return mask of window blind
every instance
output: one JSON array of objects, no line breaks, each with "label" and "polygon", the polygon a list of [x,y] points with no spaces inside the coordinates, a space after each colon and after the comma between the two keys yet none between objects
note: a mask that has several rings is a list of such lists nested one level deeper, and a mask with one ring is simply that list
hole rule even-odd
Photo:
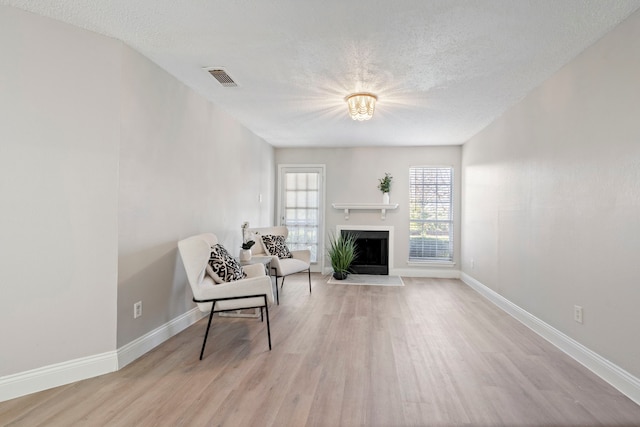
[{"label": "window blind", "polygon": [[453,261],[453,167],[410,167],[410,219],[409,223],[410,231],[409,261]]}]

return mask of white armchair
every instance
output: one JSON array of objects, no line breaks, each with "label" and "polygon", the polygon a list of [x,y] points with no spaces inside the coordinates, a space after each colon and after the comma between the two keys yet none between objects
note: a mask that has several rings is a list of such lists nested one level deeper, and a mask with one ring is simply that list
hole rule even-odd
[{"label": "white armchair", "polygon": [[209,313],[209,319],[200,354],[200,361],[202,359],[209,331],[214,313],[219,312],[243,309],[260,308],[262,321],[264,308],[266,315],[269,347],[271,351],[271,342],[268,305],[274,302],[271,279],[267,276],[262,265],[249,265],[242,268],[247,278],[231,282],[216,284],[211,276],[206,273],[206,269],[211,253],[211,247],[219,242],[217,238],[213,233],[206,233],[187,238],[178,242],[179,250],[193,294],[193,300],[201,311]]},{"label": "white armchair", "polygon": [[288,230],[286,226],[275,226],[273,227],[253,228],[249,229],[250,236],[256,243],[251,249],[252,255],[261,256],[272,256],[271,269],[275,272],[276,278],[276,300],[279,305],[278,279],[282,277],[281,288],[283,288],[285,277],[289,275],[306,271],[308,273],[309,291],[311,294],[310,259],[310,249],[290,251],[292,258],[280,259],[272,254],[268,253],[262,241],[261,235],[277,235],[282,236],[286,239],[288,235]]}]

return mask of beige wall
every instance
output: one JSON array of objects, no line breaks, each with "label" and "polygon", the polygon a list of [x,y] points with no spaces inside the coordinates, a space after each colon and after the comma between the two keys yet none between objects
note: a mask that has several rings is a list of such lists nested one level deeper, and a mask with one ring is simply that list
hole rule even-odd
[{"label": "beige wall", "polygon": [[[240,249],[242,221],[258,224],[273,219],[274,169],[273,148],[139,54],[115,40],[10,7],[0,6],[0,47],[2,66],[0,77],[0,237],[0,296],[0,377],[102,354],[114,355],[116,350],[194,308],[176,245],[177,240],[199,232],[214,231],[231,251]],[[143,300],[143,317],[133,320],[133,302]],[[65,375],[48,382],[64,383]]]},{"label": "beige wall", "polygon": [[[640,300],[640,262],[640,79],[640,13],[635,13],[625,22],[584,52],[463,147],[463,213],[462,264],[464,272],[550,325],[636,376],[640,376],[640,312],[637,305]],[[573,321],[574,304],[584,308],[584,325]]]},{"label": "beige wall", "polygon": [[[231,253],[239,251],[242,237],[240,227],[244,220],[256,225],[273,218],[274,169],[273,148],[151,62],[131,49],[123,48],[122,117],[118,221],[118,348],[172,319],[193,307],[191,291],[185,284],[184,270],[177,254],[176,241],[182,238],[206,231],[214,232]],[[143,317],[133,320],[133,306],[136,301],[143,301]]]},{"label": "beige wall", "polygon": [[115,350],[116,339],[117,215],[118,173],[118,141],[120,69],[120,42],[12,8],[0,5],[0,193],[0,376]]},{"label": "beige wall", "polygon": [[[393,226],[395,237],[393,266],[396,274],[442,276],[457,275],[460,252],[460,168],[461,146],[449,147],[341,148],[277,148],[275,157],[277,164],[326,164],[326,183],[325,230],[324,237],[331,232],[335,233],[336,225],[362,225]],[[455,266],[446,268],[427,265],[421,267],[408,265],[409,222],[409,166],[425,166],[423,165],[454,166],[455,197],[454,203],[455,251],[454,258]],[[392,174],[393,180],[390,195],[391,203],[399,203],[398,209],[387,212],[386,220],[381,220],[380,211],[352,211],[349,220],[345,220],[343,211],[332,208],[332,203],[382,203],[382,195],[377,187],[379,178],[383,177],[386,171]],[[325,267],[330,268],[330,264],[325,260]]]}]

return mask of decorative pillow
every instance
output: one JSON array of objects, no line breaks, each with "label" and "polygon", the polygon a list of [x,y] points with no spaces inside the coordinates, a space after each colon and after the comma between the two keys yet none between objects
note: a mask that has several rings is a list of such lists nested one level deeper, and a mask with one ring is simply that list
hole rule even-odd
[{"label": "decorative pillow", "polygon": [[229,254],[225,248],[221,244],[216,244],[211,249],[209,264],[213,273],[209,272],[209,268],[206,269],[217,283],[216,277],[223,282],[229,282],[239,280],[246,277],[239,262]]},{"label": "decorative pillow", "polygon": [[207,264],[206,269],[206,273],[214,280],[215,284],[220,284],[224,282],[215,272],[210,264]]},{"label": "decorative pillow", "polygon": [[266,251],[272,256],[277,256],[279,259],[292,258],[291,254],[285,243],[285,238],[281,235],[262,235],[262,241],[264,245]]}]

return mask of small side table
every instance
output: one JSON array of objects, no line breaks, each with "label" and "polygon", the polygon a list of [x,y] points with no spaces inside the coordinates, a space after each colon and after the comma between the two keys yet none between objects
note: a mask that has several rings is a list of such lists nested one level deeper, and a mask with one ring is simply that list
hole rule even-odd
[{"label": "small side table", "polygon": [[[252,256],[251,260],[245,261],[240,261],[240,265],[245,265],[258,264],[260,263],[264,265],[267,276],[272,277],[272,271],[271,266],[272,256]],[[276,283],[276,301],[279,306],[279,297],[278,293],[277,280]]]},{"label": "small side table", "polygon": [[[243,261],[239,261],[241,266],[242,265],[264,264],[266,274],[271,278],[271,270],[270,265],[272,258],[271,256],[252,256],[251,260]],[[243,313],[242,310],[238,310],[226,312],[222,312],[218,313],[219,316],[224,317],[235,317],[252,318],[256,318],[260,317],[260,310],[256,308],[253,313]],[[277,291],[277,285],[276,287],[276,293]]]},{"label": "small side table", "polygon": [[262,264],[265,266],[265,270],[267,274],[267,275],[271,276],[270,271],[270,266],[272,258],[271,256],[252,256],[249,260],[245,261],[240,261],[240,265],[245,265]]}]

